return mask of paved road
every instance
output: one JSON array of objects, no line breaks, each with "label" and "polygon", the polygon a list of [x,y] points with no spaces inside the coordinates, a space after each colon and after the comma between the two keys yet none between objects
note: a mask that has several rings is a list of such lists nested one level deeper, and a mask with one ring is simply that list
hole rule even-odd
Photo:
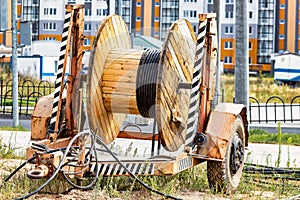
[{"label": "paved road", "polygon": [[[32,129],[31,128],[31,120],[27,119],[25,119],[27,120],[23,119],[18,120],[20,121],[20,125],[22,126],[28,130]],[[11,119],[2,119],[4,118],[0,119],[0,127],[7,126],[13,126],[13,120]]]},{"label": "paved road", "polygon": [[[279,146],[270,144],[254,144],[250,143],[247,149],[246,154],[246,162],[256,164],[260,164],[265,165],[274,166],[278,158],[279,153]],[[26,148],[30,146],[30,132],[20,132],[4,131],[0,131],[0,136],[2,139],[2,143],[6,145],[12,145],[12,147],[16,148],[16,151],[19,155],[25,152]],[[131,149],[127,155],[133,155],[136,148],[137,156],[143,156],[149,154],[151,147],[150,142],[146,141],[133,140],[117,139],[114,143],[114,150],[118,153],[127,152],[130,145]],[[280,161],[281,159],[280,166],[283,167],[287,167],[288,161],[292,167],[300,167],[300,155],[299,157],[300,150],[300,146],[292,146],[282,145],[281,148]],[[168,155],[172,156],[174,153]]]}]

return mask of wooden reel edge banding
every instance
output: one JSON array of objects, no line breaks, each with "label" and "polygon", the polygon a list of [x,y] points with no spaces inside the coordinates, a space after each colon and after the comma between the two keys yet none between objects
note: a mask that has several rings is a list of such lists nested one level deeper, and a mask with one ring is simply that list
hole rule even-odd
[{"label": "wooden reel edge banding", "polygon": [[96,131],[103,141],[107,144],[111,142],[115,139],[119,132],[124,118],[124,114],[113,113],[106,110],[104,105],[102,91],[102,87],[101,83],[105,65],[106,58],[111,50],[116,48],[120,48],[129,49],[131,46],[131,42],[129,34],[127,27],[125,23],[121,17],[117,15],[112,15],[105,18],[101,24],[97,32],[94,42],[90,57],[88,75],[87,100],[87,110],[89,125],[92,130]]},{"label": "wooden reel edge banding", "polygon": [[156,115],[158,126],[160,132],[162,145],[169,151],[177,151],[181,145],[185,143],[186,130],[190,98],[190,90],[182,88],[178,88],[181,82],[187,85],[192,84],[193,75],[193,71],[196,53],[196,38],[192,30],[192,26],[186,19],[175,21],[170,28],[164,44],[160,63],[158,71],[158,78],[156,106]]}]

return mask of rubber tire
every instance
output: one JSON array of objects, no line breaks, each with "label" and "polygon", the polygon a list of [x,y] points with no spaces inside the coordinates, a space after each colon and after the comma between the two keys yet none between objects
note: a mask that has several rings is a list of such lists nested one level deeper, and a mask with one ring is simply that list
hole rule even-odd
[{"label": "rubber tire", "polygon": [[217,161],[207,161],[207,176],[210,189],[214,192],[217,192],[232,193],[237,189],[241,179],[243,170],[244,160],[245,153],[243,155],[242,163],[236,173],[232,176],[230,170],[230,163],[231,147],[231,143],[234,138],[236,133],[237,133],[243,143],[243,152],[245,152],[245,134],[243,123],[241,118],[237,117],[232,127],[231,132],[231,133],[224,158],[223,162]]}]

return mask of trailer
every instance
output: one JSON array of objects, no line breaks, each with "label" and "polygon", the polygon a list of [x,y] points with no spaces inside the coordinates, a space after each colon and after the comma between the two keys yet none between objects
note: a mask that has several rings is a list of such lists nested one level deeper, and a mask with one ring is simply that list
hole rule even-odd
[{"label": "trailer", "polygon": [[300,79],[300,64],[299,66],[300,59],[299,55],[287,52],[286,53],[274,56],[275,63],[274,64],[274,79],[275,83],[280,84],[286,84],[296,86],[294,85],[299,85]]},{"label": "trailer", "polygon": [[[216,14],[199,14],[199,32],[196,37],[190,22],[184,19],[177,20],[170,28],[161,50],[142,49],[132,49],[130,37],[126,24],[119,15],[108,16],[99,27],[90,56],[87,75],[82,72],[84,12],[83,5],[67,5],[55,89],[54,94],[39,99],[32,116],[31,132],[32,146],[26,150],[27,162],[35,163],[35,168],[27,172],[27,176],[33,179],[48,178],[46,182],[34,191],[20,198],[26,198],[36,193],[60,174],[74,187],[84,189],[93,187],[99,175],[108,176],[131,176],[149,189],[137,176],[162,176],[173,175],[207,161],[207,179],[212,190],[232,192],[237,189],[242,173],[248,136],[247,108],[242,104],[222,103],[213,108],[211,104],[214,94],[216,80],[217,42]],[[130,114],[149,118],[151,129],[148,130],[134,123],[126,123],[126,119]],[[120,151],[115,146],[123,147],[128,144],[137,149],[133,153]],[[70,73],[64,82],[68,55],[70,53]],[[170,198],[175,198],[152,189],[152,191]],[[89,183],[81,181],[86,177],[92,178]],[[15,172],[5,180],[9,180]]]}]

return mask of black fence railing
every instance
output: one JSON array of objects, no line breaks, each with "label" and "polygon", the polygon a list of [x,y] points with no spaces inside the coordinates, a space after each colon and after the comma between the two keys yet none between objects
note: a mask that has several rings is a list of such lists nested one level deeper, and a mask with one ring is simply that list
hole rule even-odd
[{"label": "black fence railing", "polygon": [[[282,98],[278,96],[274,96],[270,97],[267,101],[263,103],[259,102],[256,98],[250,96],[249,105],[249,118],[250,124],[257,123],[274,123],[278,122],[289,123],[293,123],[300,122],[300,95],[295,97],[289,102],[285,102]],[[30,80],[24,80],[18,87],[18,95],[19,116],[23,115],[28,116],[32,114],[35,105],[38,100],[41,96],[49,95],[50,93],[54,91],[54,85],[46,81],[41,81],[37,83]],[[0,79],[0,114],[12,114],[12,79],[4,83],[4,81]]]},{"label": "black fence railing", "polygon": [[295,97],[289,102],[285,102],[281,97],[277,96],[273,96],[267,99],[268,100],[264,103],[260,103],[256,98],[252,97],[250,97],[249,108],[249,114],[250,124],[255,123],[278,123],[276,122],[291,123],[300,122],[300,95]]},{"label": "black fence railing", "polygon": [[[30,80],[26,80],[21,83],[19,83],[18,90],[18,96],[19,116],[24,115],[26,116],[31,115],[35,105],[38,100],[41,96],[49,95],[50,93],[54,91],[54,85],[46,81],[41,81],[37,83],[34,82]],[[5,82],[2,80],[0,80],[0,113],[3,114],[12,114],[12,104],[13,100],[12,93],[12,80]]]}]

